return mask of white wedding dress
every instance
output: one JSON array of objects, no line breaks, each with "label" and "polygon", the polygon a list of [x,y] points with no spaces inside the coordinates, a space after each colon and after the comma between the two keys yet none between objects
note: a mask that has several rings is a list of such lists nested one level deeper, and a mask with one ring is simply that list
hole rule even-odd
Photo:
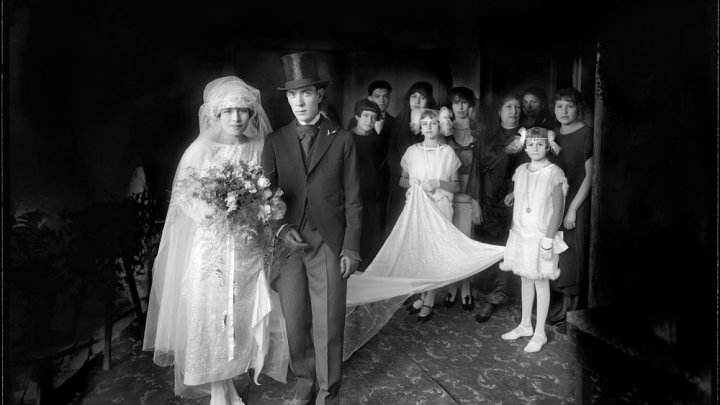
[{"label": "white wedding dress", "polygon": [[211,208],[193,195],[198,190],[182,186],[191,170],[198,171],[230,161],[242,161],[250,165],[259,165],[263,143],[261,139],[238,145],[226,145],[200,137],[186,150],[180,162],[173,185],[171,200],[154,268],[143,350],[154,350],[154,362],[161,366],[175,366],[175,393],[184,397],[195,397],[212,393],[213,401],[235,404],[242,403],[230,380],[254,368],[256,380],[261,372],[285,383],[289,360],[285,328],[277,295],[269,288],[263,262],[264,251],[256,242],[243,240],[225,219],[210,216]]},{"label": "white wedding dress", "polygon": [[[414,294],[439,288],[462,280],[485,269],[503,258],[504,247],[486,244],[472,240],[455,227],[448,217],[418,185],[411,185],[407,197],[406,204],[394,228],[380,251],[364,273],[352,275],[348,280],[347,304],[343,359],[345,360],[375,335],[389,320],[406,299]],[[447,205],[451,204],[451,197]]]}]

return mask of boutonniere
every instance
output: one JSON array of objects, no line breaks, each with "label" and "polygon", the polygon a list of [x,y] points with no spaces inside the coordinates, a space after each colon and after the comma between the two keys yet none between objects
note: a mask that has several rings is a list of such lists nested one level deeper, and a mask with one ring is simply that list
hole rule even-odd
[{"label": "boutonniere", "polygon": [[329,136],[334,134],[339,130],[336,128],[334,129],[327,129],[326,137],[327,136]]}]

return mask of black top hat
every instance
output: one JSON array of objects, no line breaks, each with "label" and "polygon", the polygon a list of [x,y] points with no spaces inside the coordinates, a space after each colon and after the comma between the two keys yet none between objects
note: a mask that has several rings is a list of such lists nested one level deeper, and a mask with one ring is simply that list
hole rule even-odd
[{"label": "black top hat", "polygon": [[316,55],[311,52],[301,52],[284,55],[280,58],[283,65],[285,79],[285,83],[283,87],[279,87],[278,90],[290,90],[312,85],[326,84],[330,81],[320,79],[317,67]]}]

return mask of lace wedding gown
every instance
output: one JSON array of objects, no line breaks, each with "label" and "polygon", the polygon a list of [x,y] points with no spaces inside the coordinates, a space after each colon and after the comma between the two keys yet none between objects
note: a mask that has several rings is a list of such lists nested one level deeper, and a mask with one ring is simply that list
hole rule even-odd
[{"label": "lace wedding gown", "polygon": [[269,288],[264,270],[263,248],[254,240],[246,240],[220,215],[211,215],[212,209],[192,194],[198,192],[197,188],[183,186],[191,170],[200,171],[228,161],[259,165],[263,139],[238,145],[221,144],[199,137],[183,155],[176,174],[170,204],[154,268],[143,350],[154,350],[154,362],[161,366],[175,366],[175,393],[184,397],[194,397],[213,393],[213,401],[220,391],[232,392],[230,403],[241,403],[230,379],[244,373],[250,368],[255,369],[255,379],[262,372],[281,382],[285,382],[289,359],[284,324],[277,295]]}]

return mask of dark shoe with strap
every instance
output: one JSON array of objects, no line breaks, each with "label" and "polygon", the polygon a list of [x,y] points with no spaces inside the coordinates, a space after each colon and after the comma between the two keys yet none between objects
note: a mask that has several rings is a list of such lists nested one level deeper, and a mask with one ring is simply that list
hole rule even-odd
[{"label": "dark shoe with strap", "polygon": [[454,297],[450,294],[447,294],[444,302],[445,308],[450,308],[454,306],[457,300],[457,293]]},{"label": "dark shoe with strap", "polygon": [[472,312],[472,311],[475,307],[474,299],[471,294],[467,296],[463,296],[462,299],[462,309],[466,312]]},{"label": "dark shoe with strap", "polygon": [[424,323],[430,320],[434,312],[434,310],[432,306],[424,305],[422,307],[430,308],[430,311],[426,316],[418,315],[417,320],[419,322]]},{"label": "dark shoe with strap", "polygon": [[479,323],[483,323],[489,320],[493,313],[495,309],[495,305],[490,303],[483,303],[479,308],[475,316],[475,320]]}]

